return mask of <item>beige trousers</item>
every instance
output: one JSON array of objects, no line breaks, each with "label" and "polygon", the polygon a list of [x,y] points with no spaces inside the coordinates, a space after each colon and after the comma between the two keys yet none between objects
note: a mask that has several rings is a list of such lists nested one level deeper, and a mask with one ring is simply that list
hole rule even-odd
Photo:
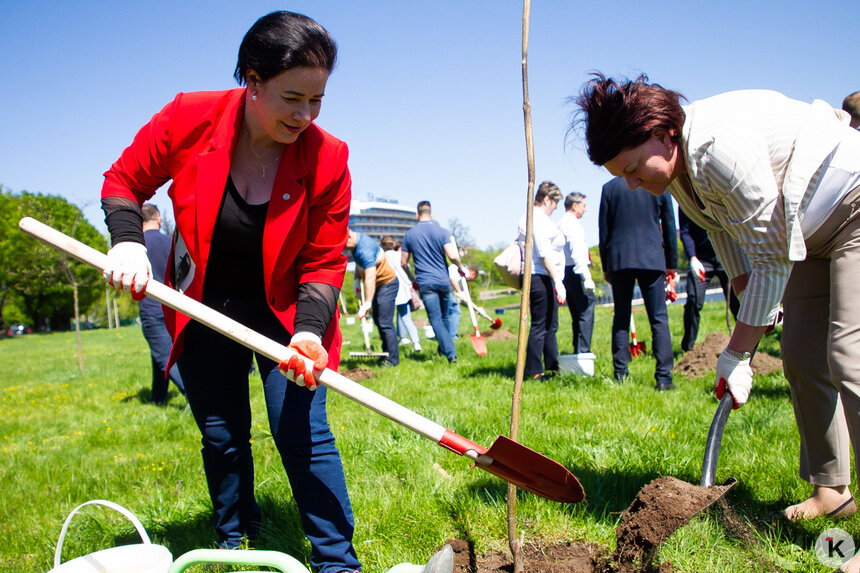
[{"label": "beige trousers", "polygon": [[820,229],[807,240],[808,259],[794,264],[784,296],[784,318],[782,338],[782,358],[785,375],[789,382],[800,439],[800,456],[799,477],[815,485],[834,486],[850,484],[850,445],[854,450],[856,462],[860,462],[860,215],[860,187],[851,192]]}]

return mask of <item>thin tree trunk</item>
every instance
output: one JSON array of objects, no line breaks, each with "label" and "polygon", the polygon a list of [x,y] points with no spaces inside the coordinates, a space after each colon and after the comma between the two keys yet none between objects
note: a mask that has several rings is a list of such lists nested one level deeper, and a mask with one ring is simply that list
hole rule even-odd
[{"label": "thin tree trunk", "polygon": [[111,317],[110,298],[108,287],[109,286],[105,285],[106,303],[106,312],[107,326],[109,330],[112,329]]},{"label": "thin tree trunk", "polygon": [[[527,57],[530,5],[530,0],[524,0],[522,26],[522,61],[523,105],[528,167],[528,185],[526,201],[526,233],[521,304],[520,308],[515,381],[512,399],[510,436],[515,442],[518,438],[519,423],[527,341],[530,291],[533,250],[533,204],[535,173],[531,113],[528,92]],[[514,573],[523,573],[523,566],[521,540],[517,540],[517,523],[516,486],[509,484],[507,490],[507,510],[508,540],[513,559]]]},{"label": "thin tree trunk", "polygon": [[79,302],[77,282],[73,282],[73,288],[74,306],[76,335],[78,358],[79,371],[83,374],[82,345],[81,340],[80,325]]},{"label": "thin tree trunk", "polygon": [[118,306],[116,298],[116,296],[114,296],[113,301],[114,319],[114,323],[117,329],[120,325],[118,310]]}]

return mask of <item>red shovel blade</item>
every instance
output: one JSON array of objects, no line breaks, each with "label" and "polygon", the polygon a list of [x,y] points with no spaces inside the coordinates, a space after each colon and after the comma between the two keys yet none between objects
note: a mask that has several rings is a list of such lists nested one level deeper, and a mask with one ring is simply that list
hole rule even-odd
[{"label": "red shovel blade", "polygon": [[564,503],[576,503],[582,501],[585,495],[581,483],[572,473],[559,463],[504,436],[499,436],[486,453],[493,461],[490,465],[484,465],[478,462],[476,466],[524,490],[547,499]]},{"label": "red shovel blade", "polygon": [[479,356],[487,356],[487,351],[486,342],[479,332],[476,327],[476,332],[470,337],[472,342],[473,347],[476,352]]}]

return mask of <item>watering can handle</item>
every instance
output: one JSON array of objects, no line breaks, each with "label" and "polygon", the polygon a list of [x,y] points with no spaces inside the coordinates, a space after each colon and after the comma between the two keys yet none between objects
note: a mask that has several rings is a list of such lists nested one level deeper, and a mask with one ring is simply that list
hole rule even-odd
[{"label": "watering can handle", "polygon": [[152,544],[142,524],[131,511],[113,502],[105,500],[92,500],[84,503],[73,509],[66,519],[61,531],[55,551],[54,562],[54,568],[59,567],[61,561],[62,549],[65,537],[71,521],[74,515],[82,508],[88,505],[102,505],[115,510],[129,519],[136,529],[144,544]]}]

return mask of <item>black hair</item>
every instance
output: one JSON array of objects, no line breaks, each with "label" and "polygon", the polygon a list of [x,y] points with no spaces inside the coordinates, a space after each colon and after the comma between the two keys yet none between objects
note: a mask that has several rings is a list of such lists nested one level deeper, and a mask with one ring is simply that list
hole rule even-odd
[{"label": "black hair", "polygon": [[290,68],[301,67],[323,68],[331,72],[336,64],[337,47],[333,39],[325,29],[312,19],[303,15],[286,11],[275,11],[258,19],[245,35],[240,46],[234,76],[239,85],[244,85],[248,71],[253,68],[264,82]]}]

